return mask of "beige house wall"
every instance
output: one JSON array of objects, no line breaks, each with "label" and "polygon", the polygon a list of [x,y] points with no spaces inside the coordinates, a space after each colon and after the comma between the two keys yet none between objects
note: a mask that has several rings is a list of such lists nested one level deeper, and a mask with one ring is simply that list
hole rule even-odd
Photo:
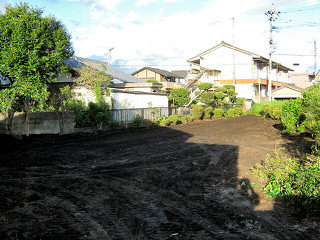
[{"label": "beige house wall", "polygon": [[299,73],[295,74],[292,74],[290,75],[292,80],[295,85],[301,88],[305,89],[309,87],[314,84],[310,81],[310,74],[308,73]]}]

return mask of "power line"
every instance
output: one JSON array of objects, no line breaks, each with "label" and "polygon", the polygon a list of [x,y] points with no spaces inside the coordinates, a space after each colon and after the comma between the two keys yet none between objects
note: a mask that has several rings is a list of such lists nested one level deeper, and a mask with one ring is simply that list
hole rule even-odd
[{"label": "power line", "polygon": [[299,12],[313,10],[319,8],[320,8],[320,4],[316,4],[318,5],[309,6],[301,8],[296,8],[285,10],[281,10],[278,12],[283,13],[288,13]]}]

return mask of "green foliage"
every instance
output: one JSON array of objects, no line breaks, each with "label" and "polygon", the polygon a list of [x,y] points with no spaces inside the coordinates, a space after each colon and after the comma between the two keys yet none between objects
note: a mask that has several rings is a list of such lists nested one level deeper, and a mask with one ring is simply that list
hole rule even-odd
[{"label": "green foliage", "polygon": [[213,113],[213,117],[216,118],[222,118],[224,115],[224,110],[220,108],[215,108],[217,109],[214,109]]},{"label": "green foliage", "polygon": [[170,115],[167,119],[169,123],[169,125],[176,125],[180,123],[181,123],[180,117],[177,115]]},{"label": "green foliage", "polygon": [[208,82],[201,82],[203,83],[199,83],[198,86],[199,90],[203,90],[206,91],[211,88],[212,88],[213,84]]},{"label": "green foliage", "polygon": [[236,104],[242,105],[245,101],[246,103],[246,99],[241,97],[242,98],[236,98]]},{"label": "green foliage", "polygon": [[254,104],[253,104],[250,109],[246,112],[246,115],[248,115],[263,116],[264,114],[263,105],[262,103],[256,104],[258,103]]},{"label": "green foliage", "polygon": [[149,79],[147,80],[146,81],[146,82],[153,83],[158,83],[159,85],[159,82],[157,80],[153,79]]},{"label": "green foliage", "polygon": [[104,102],[92,103],[94,102],[89,102],[87,111],[89,119],[91,124],[97,126],[99,130],[100,129],[102,128],[103,123],[108,123],[108,122],[111,118],[110,110],[110,106],[106,103]]},{"label": "green foliage", "polygon": [[300,122],[298,121],[301,119],[302,109],[302,100],[300,99],[295,99],[287,101],[282,105],[282,111],[281,118],[282,124],[283,124],[285,128],[285,132],[292,133],[296,132],[296,130]]},{"label": "green foliage", "polygon": [[200,105],[194,105],[191,110],[191,116],[192,116],[194,120],[198,120],[202,119],[204,112],[204,110],[202,106]]},{"label": "green foliage", "polygon": [[189,90],[188,90],[184,88],[180,88],[178,89],[172,89],[168,97],[168,99],[174,106],[179,107],[180,107],[189,103],[190,99],[190,94]]},{"label": "green foliage", "polygon": [[204,109],[204,114],[203,118],[206,119],[211,119],[211,118],[213,114],[213,107],[209,106]]},{"label": "green foliage", "polygon": [[265,104],[263,107],[264,112],[265,116],[276,120],[280,120],[281,119],[282,111],[282,104]]},{"label": "green foliage", "polygon": [[303,159],[293,159],[286,156],[279,150],[275,150],[275,157],[267,157],[263,164],[258,164],[252,169],[252,173],[261,179],[267,180],[264,190],[267,196],[273,197],[282,197],[290,202],[300,214],[315,215],[319,216],[320,214],[319,206],[320,202],[320,157],[305,156]]},{"label": "green foliage", "polygon": [[235,116],[239,116],[242,114],[242,110],[241,107],[236,107],[234,108],[235,112]]},{"label": "green foliage", "polygon": [[215,97],[215,93],[213,92],[207,92],[203,94],[202,94],[199,99],[201,103],[205,104],[206,105],[213,105],[216,101]]},{"label": "green foliage", "polygon": [[[0,73],[4,76],[8,77],[11,81],[10,88],[0,95],[7,95],[9,91],[12,97],[2,99],[1,104],[1,110],[8,111],[23,110],[26,114],[26,122],[29,123],[29,115],[33,108],[42,109],[49,96],[47,84],[55,77],[58,71],[67,70],[62,61],[73,55],[73,51],[69,35],[63,25],[53,17],[42,17],[42,11],[38,9],[34,9],[30,7],[25,3],[21,3],[15,7],[7,6],[4,14],[0,14]],[[28,127],[26,129],[27,135],[29,134]]]},{"label": "green foliage", "polygon": [[72,99],[68,104],[67,108],[72,111],[74,112],[74,117],[75,127],[86,127],[91,125],[89,117],[86,111],[86,107],[84,103],[85,102],[79,101],[81,100]]},{"label": "green foliage", "polygon": [[215,98],[219,101],[217,102],[221,101],[225,98],[225,94],[222,92],[215,92]]},{"label": "green foliage", "polygon": [[180,117],[181,122],[184,123],[188,123],[194,121],[193,117],[190,115],[184,115]]},{"label": "green foliage", "polygon": [[317,138],[318,142],[320,138],[320,85],[314,85],[307,90],[303,92],[303,95],[302,106],[305,119],[303,123],[302,123],[305,127],[307,130],[311,131],[311,133]]},{"label": "green foliage", "polygon": [[215,92],[227,93],[228,89],[224,87],[219,87],[215,89]]},{"label": "green foliage", "polygon": [[113,119],[111,119],[108,123],[108,127],[110,127],[112,129],[117,129],[121,128],[121,122]]},{"label": "green foliage", "polygon": [[232,103],[234,103],[236,100],[237,92],[236,94],[235,90],[230,89],[228,90],[227,91],[227,97],[229,98],[229,102]]},{"label": "green foliage", "polygon": [[167,117],[163,116],[159,115],[161,116],[156,117],[153,122],[157,125],[160,125],[161,121],[165,120],[166,118]]},{"label": "green foliage", "polygon": [[227,90],[231,90],[235,91],[235,85],[224,85],[223,87],[227,89]]},{"label": "green foliage", "polygon": [[235,109],[228,109],[226,113],[226,116],[229,117],[235,117],[236,116],[236,112]]},{"label": "green foliage", "polygon": [[131,125],[133,129],[134,128],[140,128],[144,127],[144,118],[142,116],[138,115],[135,117],[134,118]]}]

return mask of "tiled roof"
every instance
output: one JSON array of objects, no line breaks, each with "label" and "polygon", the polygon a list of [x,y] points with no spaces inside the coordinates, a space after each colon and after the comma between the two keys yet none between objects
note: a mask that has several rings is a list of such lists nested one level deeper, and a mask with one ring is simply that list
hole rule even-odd
[{"label": "tiled roof", "polygon": [[187,75],[188,71],[186,70],[175,70],[171,71],[172,73],[181,78],[185,78]]},{"label": "tiled roof", "polygon": [[179,77],[171,72],[165,70],[149,67],[144,67],[132,73],[132,75],[133,75],[146,69],[157,73],[165,77],[172,77],[174,78]]},{"label": "tiled roof", "polygon": [[[74,57],[64,61],[70,67],[76,68],[80,68],[86,65],[96,68],[98,70],[104,70],[107,75],[111,78],[111,82],[114,81],[120,81],[124,83],[144,83],[144,81],[138,78],[134,77],[128,73],[122,71],[112,66],[105,62],[93,60],[85,58],[78,57]],[[105,68],[106,69],[101,69],[101,65]]]}]

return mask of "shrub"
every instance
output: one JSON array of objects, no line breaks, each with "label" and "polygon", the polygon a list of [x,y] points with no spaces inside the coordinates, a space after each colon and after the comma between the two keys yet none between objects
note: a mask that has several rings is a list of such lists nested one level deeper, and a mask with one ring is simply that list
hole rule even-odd
[{"label": "shrub", "polygon": [[121,122],[116,120],[113,120],[113,119],[108,122],[108,127],[110,127],[112,129],[117,129],[121,128]]},{"label": "shrub", "polygon": [[227,88],[223,87],[219,87],[215,89],[215,92],[227,93]]},{"label": "shrub", "polygon": [[216,100],[215,99],[215,93],[213,92],[207,92],[203,94],[202,94],[200,98],[199,97],[200,102],[206,105],[212,105],[214,104]]},{"label": "shrub", "polygon": [[240,98],[236,98],[236,104],[242,105],[245,101],[246,103],[246,99],[241,97]]},{"label": "shrub", "polygon": [[235,112],[235,116],[240,116],[242,113],[242,108],[240,107],[236,107],[234,108]]},{"label": "shrub", "polygon": [[161,121],[166,119],[166,117],[164,116],[159,116],[154,119],[154,123],[157,125],[161,125],[160,124]]},{"label": "shrub", "polygon": [[144,125],[144,118],[142,116],[138,115],[135,117],[134,118],[131,125],[133,129],[134,128],[142,128]]},{"label": "shrub", "polygon": [[287,200],[294,206],[298,213],[310,215],[320,215],[320,211],[319,207],[320,203],[320,157],[314,157],[308,156],[301,160],[290,158],[282,154],[281,149],[275,151],[275,158],[268,156],[263,164],[258,164],[252,169],[252,173],[258,177],[258,178],[267,180],[264,190],[266,192],[266,196],[275,197],[282,197]]},{"label": "shrub", "polygon": [[174,106],[180,107],[189,103],[190,99],[190,93],[188,89],[182,88],[178,88],[180,89],[173,89],[170,91],[170,95],[168,96],[168,100],[173,103]]},{"label": "shrub", "polygon": [[160,126],[164,127],[165,126],[169,126],[170,123],[168,119],[162,119],[159,124]]},{"label": "shrub", "polygon": [[229,117],[233,117],[237,114],[236,113],[235,109],[228,109],[226,113],[226,116]]},{"label": "shrub", "polygon": [[214,109],[213,113],[213,117],[216,118],[222,118],[224,116],[224,112],[223,109],[217,108],[218,109]]},{"label": "shrub", "polygon": [[198,86],[199,90],[203,90],[206,91],[211,88],[212,88],[213,84],[208,82],[201,82],[203,83],[199,83]]},{"label": "shrub", "polygon": [[191,110],[191,114],[194,120],[200,120],[202,118],[204,111],[202,106],[198,105],[194,105]]},{"label": "shrub", "polygon": [[178,115],[170,115],[167,119],[169,123],[169,125],[176,125],[180,123],[181,123],[181,121]]},{"label": "shrub", "polygon": [[192,116],[190,115],[184,115],[182,116],[181,117],[181,122],[184,123],[188,123],[193,121],[194,120]]},{"label": "shrub", "polygon": [[228,90],[232,90],[235,91],[235,85],[231,85],[230,84],[222,86]]},{"label": "shrub", "polygon": [[266,117],[273,118],[271,119],[279,120],[281,119],[282,111],[282,105],[280,104],[265,104],[263,107],[264,112]]},{"label": "shrub", "polygon": [[282,107],[281,121],[283,125],[285,128],[285,132],[292,133],[296,132],[297,127],[299,124],[299,119],[301,119],[302,111],[302,100],[300,99],[293,99],[295,100],[290,100],[284,103]]},{"label": "shrub", "polygon": [[251,115],[262,116],[264,115],[263,104],[259,103],[260,104],[254,104],[246,113],[246,115]]},{"label": "shrub", "polygon": [[88,107],[87,113],[90,120],[91,124],[96,126],[100,129],[102,128],[102,124],[104,123],[108,123],[109,120],[110,122],[111,117],[110,106],[106,103],[102,101],[101,101],[97,103],[89,102]]},{"label": "shrub", "polygon": [[213,107],[209,106],[210,107],[206,107],[204,110],[204,114],[203,118],[206,119],[210,119],[212,117],[213,113]]},{"label": "shrub", "polygon": [[73,111],[74,113],[74,121],[75,127],[86,127],[91,125],[90,120],[88,115],[86,111],[85,103],[79,100],[73,99],[68,103],[67,109]]}]

